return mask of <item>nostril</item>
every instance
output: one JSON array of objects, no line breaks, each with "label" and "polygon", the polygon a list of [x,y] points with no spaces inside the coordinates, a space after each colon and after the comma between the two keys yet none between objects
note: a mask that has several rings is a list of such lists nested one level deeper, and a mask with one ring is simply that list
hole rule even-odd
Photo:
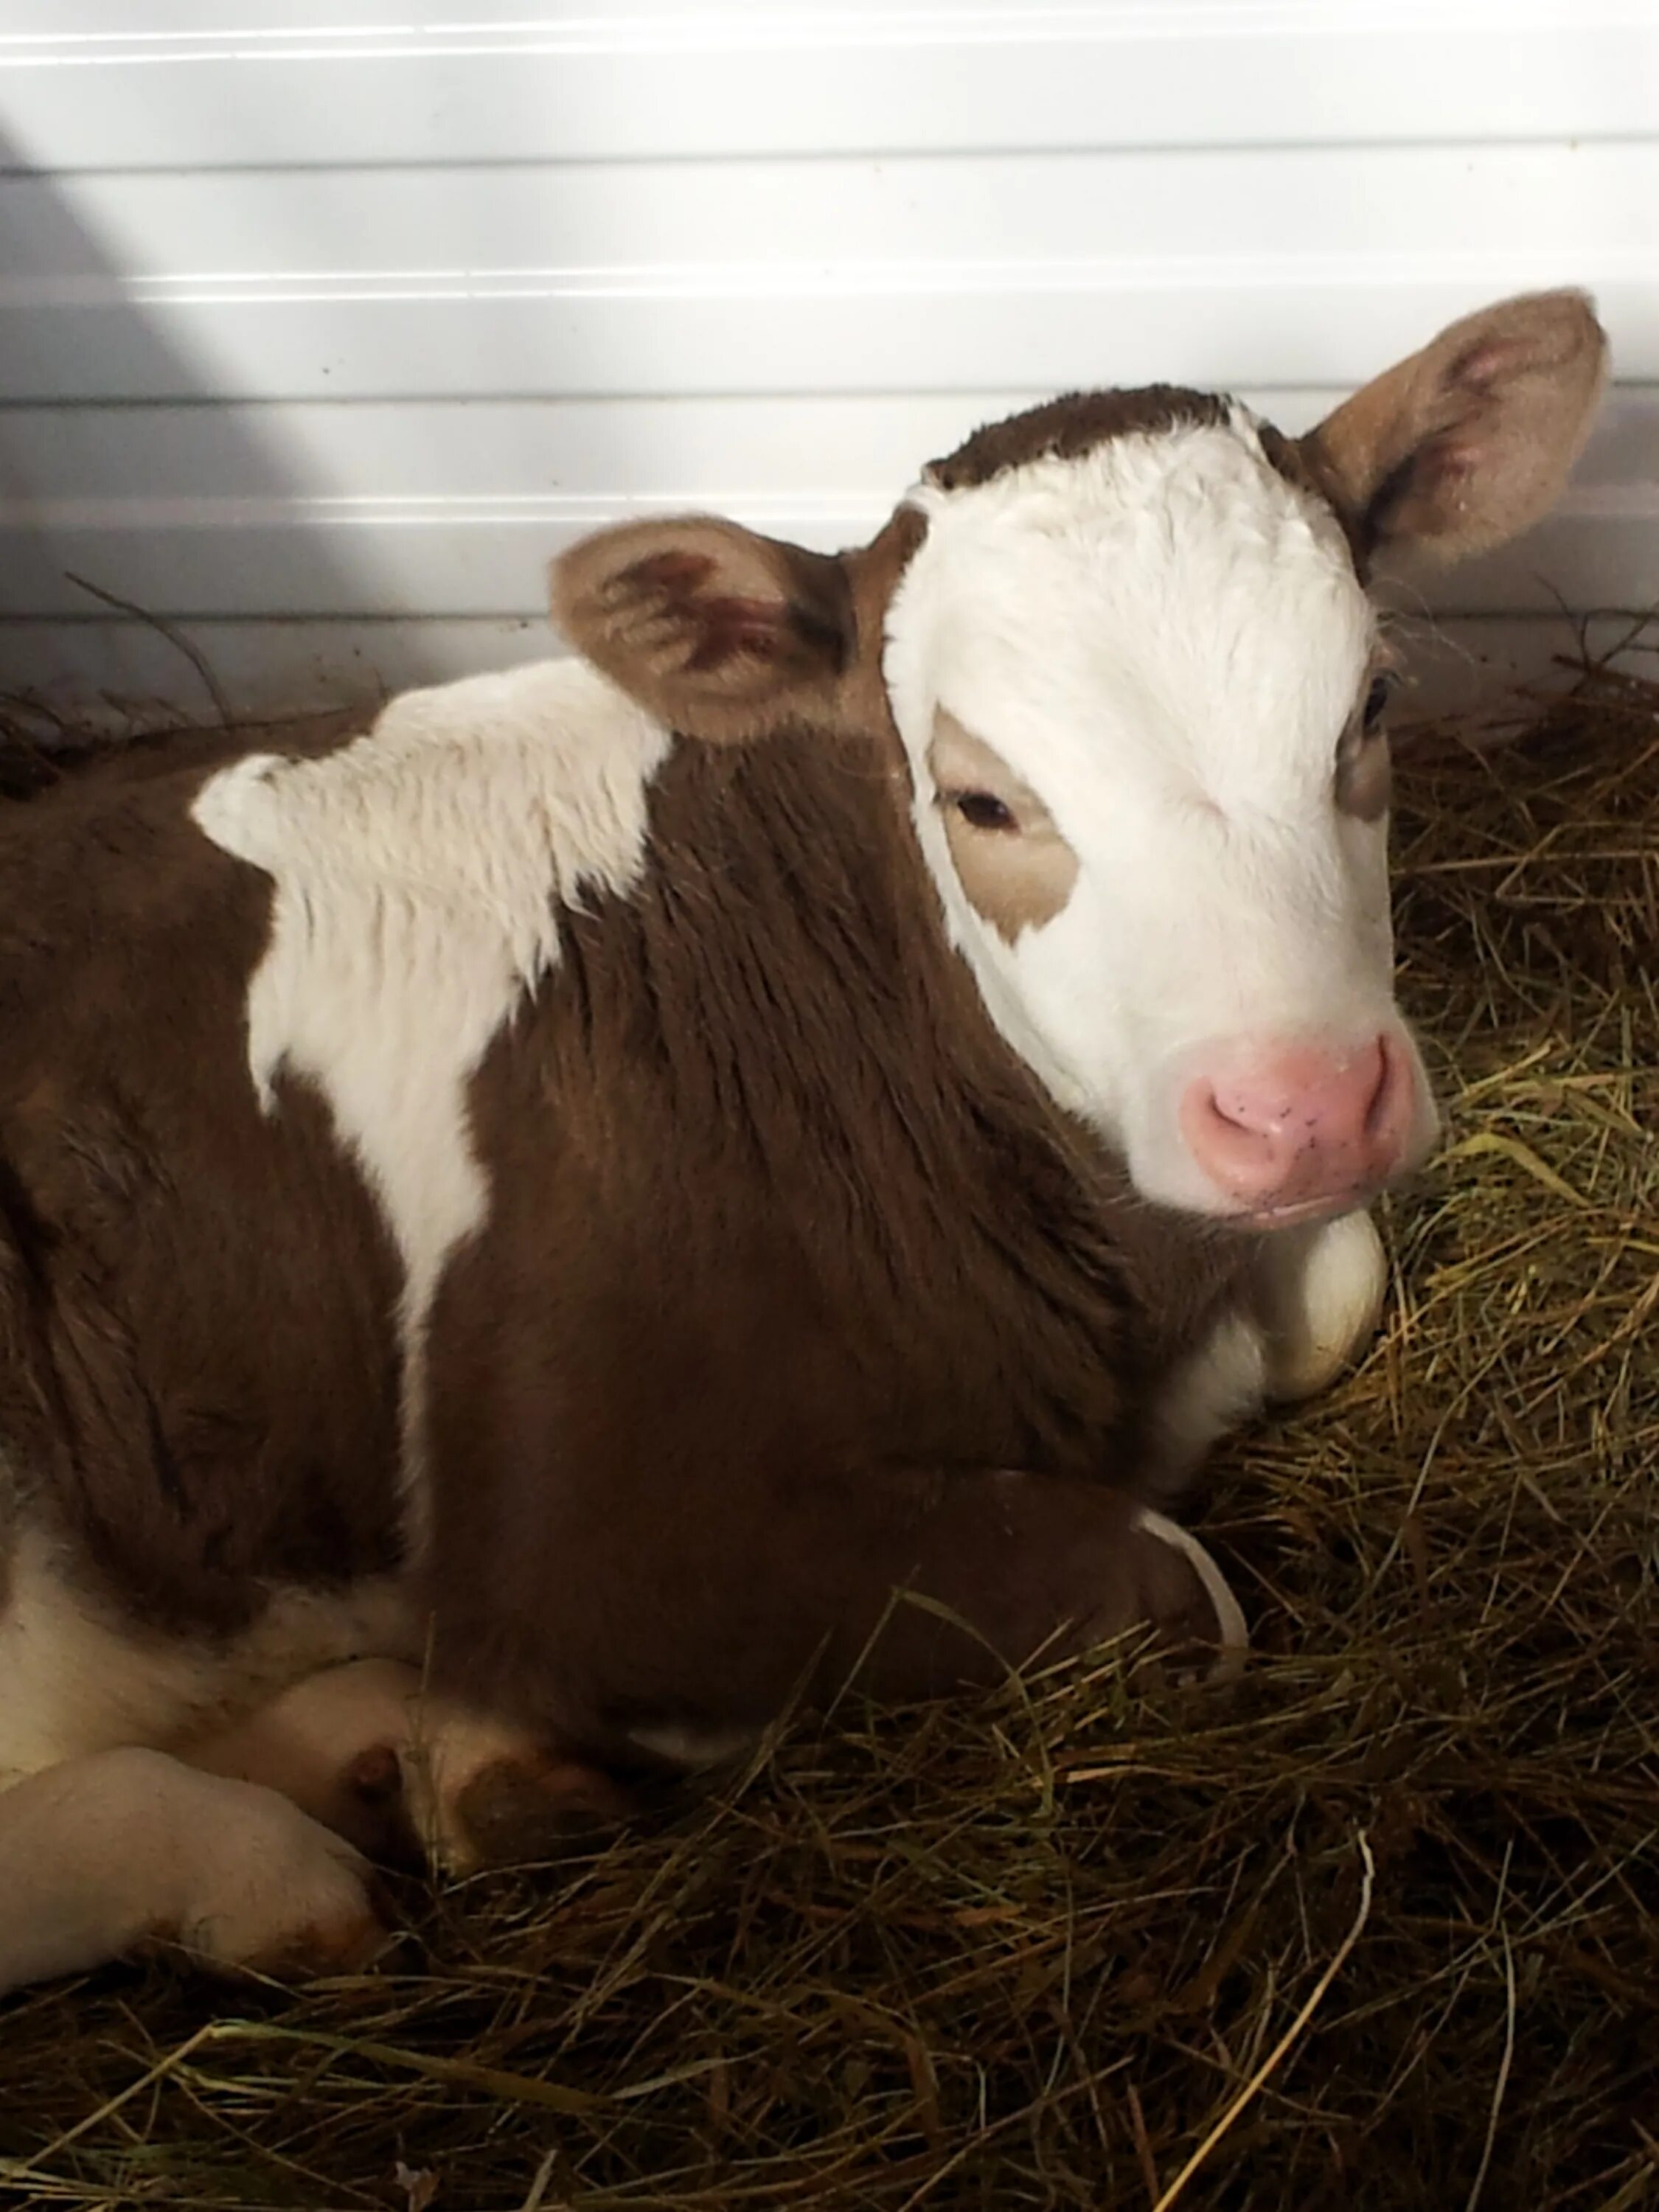
[{"label": "nostril", "polygon": [[1200,1080],[1188,1093],[1182,1111],[1182,1127],[1193,1153],[1214,1176],[1242,1194],[1274,1180],[1282,1173],[1285,1141],[1282,1117],[1261,1110],[1247,1093],[1232,1093]]},{"label": "nostril", "polygon": [[1229,1112],[1222,1103],[1218,1094],[1212,1086],[1204,1085],[1199,1108],[1201,1117],[1211,1123],[1224,1128],[1236,1128],[1242,1126],[1237,1115]]},{"label": "nostril", "polygon": [[1228,1137],[1253,1136],[1259,1133],[1258,1127],[1247,1106],[1237,1101],[1224,1104],[1219,1093],[1212,1086],[1206,1085],[1200,1109],[1202,1116],[1214,1133]]},{"label": "nostril", "polygon": [[1416,1091],[1407,1051],[1398,1038],[1383,1031],[1339,1051],[1303,1043],[1229,1054],[1188,1084],[1182,1101],[1179,1122],[1189,1152],[1212,1185],[1235,1200],[1289,1205],[1343,1194],[1390,1172],[1401,1152]]},{"label": "nostril", "polygon": [[1386,1035],[1379,1036],[1372,1049],[1376,1061],[1376,1075],[1367,1101],[1364,1118],[1364,1134],[1373,1138],[1381,1135],[1392,1114],[1399,1072],[1393,1047]]},{"label": "nostril", "polygon": [[1245,1087],[1233,1087],[1224,1093],[1212,1086],[1206,1086],[1206,1110],[1210,1119],[1224,1131],[1261,1142],[1271,1142],[1282,1137],[1298,1115],[1298,1100],[1273,1092],[1253,1092]]}]

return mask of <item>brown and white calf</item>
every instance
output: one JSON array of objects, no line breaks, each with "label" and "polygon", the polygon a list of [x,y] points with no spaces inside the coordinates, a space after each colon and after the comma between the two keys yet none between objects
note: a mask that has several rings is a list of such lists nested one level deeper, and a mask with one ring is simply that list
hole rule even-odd
[{"label": "brown and white calf", "polygon": [[128,752],[0,813],[0,1985],[86,1964],[156,1936],[224,1961],[355,1958],[376,1934],[366,1845],[399,1807],[455,1862],[523,1846],[564,1811],[606,1811],[629,1773],[709,1759],[856,1666],[878,1694],[912,1696],[1138,1625],[1224,1650],[1243,1641],[1240,1613],[1211,1558],[1154,1510],[1227,1425],[1326,1380],[1373,1324],[1382,1263],[1364,1206],[1431,1145],[1435,1109],[1392,989],[1380,650],[1364,572],[1389,540],[1458,556],[1524,528],[1558,491],[1601,385],[1603,337],[1578,295],[1512,301],[1457,325],[1293,442],[1230,402],[1170,389],[1071,397],[982,431],[927,471],[872,545],[831,559],[702,518],[606,531],[558,564],[556,606],[578,657],[398,698],[351,742],[273,752],[212,737]]}]

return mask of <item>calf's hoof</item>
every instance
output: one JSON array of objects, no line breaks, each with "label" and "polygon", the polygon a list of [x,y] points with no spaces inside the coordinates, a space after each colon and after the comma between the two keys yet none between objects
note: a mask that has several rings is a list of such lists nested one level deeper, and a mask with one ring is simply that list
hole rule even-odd
[{"label": "calf's hoof", "polygon": [[392,1941],[388,1909],[374,1869],[355,1850],[276,1794],[262,1790],[225,1848],[194,1871],[183,1910],[174,1923],[155,1929],[156,1939],[210,1966],[291,1979],[359,1972],[372,1965]]},{"label": "calf's hoof", "polygon": [[185,1747],[179,1754],[191,1767],[271,1789],[372,1860],[392,1866],[430,1864],[450,1875],[553,1856],[635,1809],[629,1794],[603,1771],[560,1753],[520,1726],[485,1717],[444,1693],[427,1690],[417,1670],[402,1662],[377,1658],[346,1662],[299,1681],[238,1723]]},{"label": "calf's hoof", "polygon": [[448,1705],[426,1715],[427,1727],[401,1751],[404,1809],[434,1867],[452,1877],[554,1858],[624,1822],[638,1810],[633,1794],[602,1770],[558,1753],[514,1728]]},{"label": "calf's hoof", "polygon": [[412,1868],[420,1865],[420,1850],[404,1801],[402,1751],[417,1722],[422,1689],[419,1672],[401,1662],[374,1658],[341,1663],[301,1680],[240,1720],[182,1747],[178,1755],[197,1770],[254,1783],[273,1790],[380,1865]]}]

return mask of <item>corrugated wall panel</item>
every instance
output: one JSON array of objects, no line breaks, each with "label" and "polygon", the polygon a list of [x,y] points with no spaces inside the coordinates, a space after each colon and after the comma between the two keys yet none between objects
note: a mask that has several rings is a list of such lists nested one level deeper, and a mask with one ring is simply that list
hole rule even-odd
[{"label": "corrugated wall panel", "polygon": [[1656,24],[1646,4],[1352,4],[1260,5],[1246,0],[1059,7],[798,7],[763,0],[741,7],[544,9],[515,21],[491,6],[449,6],[442,21],[414,21],[408,7],[191,6],[51,0],[6,9],[0,58],[26,80],[13,102],[23,149],[58,168],[457,163],[911,152],[1493,140],[1644,134],[1652,129]]},{"label": "corrugated wall panel", "polygon": [[646,506],[713,505],[820,544],[862,535],[928,459],[976,421],[1066,384],[1170,379],[1237,389],[1291,428],[1456,313],[1508,290],[1569,280],[1593,286],[1614,337],[1621,388],[1560,515],[1522,545],[1437,586],[1437,606],[1514,645],[1559,605],[1638,609],[1659,600],[1659,5],[1535,0],[1238,0],[934,9],[684,4],[505,12],[461,0],[429,22],[384,0],[350,8],[173,0],[14,0],[0,7],[0,641],[9,683],[164,684],[167,647],[139,623],[118,623],[74,577],[199,631],[246,695],[278,696],[294,669],[395,680],[535,646],[546,556],[592,523]]},{"label": "corrugated wall panel", "polygon": [[1342,142],[1509,142],[1518,137],[1601,137],[1651,129],[1655,26],[1639,8],[1589,38],[1562,8],[1534,23],[1521,9],[1496,39],[1490,11],[1365,11],[1233,9],[1162,8],[818,11],[816,21],[783,6],[754,9],[723,38],[716,17],[631,31],[605,18],[503,27],[244,40],[228,33],[148,44],[131,37],[0,43],[0,54],[25,81],[17,107],[21,149],[66,168],[202,168],[295,162],[295,114],[305,117],[305,155],[319,166],[751,157],[830,149],[861,155],[1103,146],[1328,146]]},{"label": "corrugated wall panel", "polygon": [[[1037,395],[1012,391],[1002,394],[830,397],[812,401],[809,431],[798,398],[641,399],[611,402],[297,405],[282,410],[283,462],[304,482],[345,489],[302,493],[273,490],[259,441],[269,427],[264,410],[134,407],[14,410],[9,430],[52,487],[50,501],[0,496],[0,617],[82,617],[95,607],[77,577],[131,596],[127,580],[141,579],[144,605],[181,619],[396,613],[410,608],[442,616],[538,615],[547,558],[607,518],[695,506],[829,550],[873,532],[921,461],[948,450],[977,423]],[[1562,510],[1526,540],[1440,585],[1440,602],[1460,611],[1553,613],[1562,574],[1578,579],[1579,605],[1614,608],[1659,605],[1659,548],[1652,487],[1637,474],[1659,450],[1659,386],[1619,392]],[[1340,392],[1247,390],[1242,396],[1285,428],[1310,424]]]}]

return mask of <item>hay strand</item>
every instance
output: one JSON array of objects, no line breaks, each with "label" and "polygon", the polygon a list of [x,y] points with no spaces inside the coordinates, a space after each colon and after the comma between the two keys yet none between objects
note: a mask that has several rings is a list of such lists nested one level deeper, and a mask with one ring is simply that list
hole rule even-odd
[{"label": "hay strand", "polygon": [[[1264,2087],[1308,2027],[1324,1997],[1357,1944],[1370,1916],[1376,1867],[1367,1836],[1362,1829],[1355,1840],[1364,1865],[1360,1896],[1355,1917],[1341,1942],[1306,2000],[1281,2037],[1190,2155],[1168,2187],[1158,2197],[1152,2212],[1172,2212],[1190,2179]],[[1480,2184],[1478,2177],[1470,2211]]]}]

